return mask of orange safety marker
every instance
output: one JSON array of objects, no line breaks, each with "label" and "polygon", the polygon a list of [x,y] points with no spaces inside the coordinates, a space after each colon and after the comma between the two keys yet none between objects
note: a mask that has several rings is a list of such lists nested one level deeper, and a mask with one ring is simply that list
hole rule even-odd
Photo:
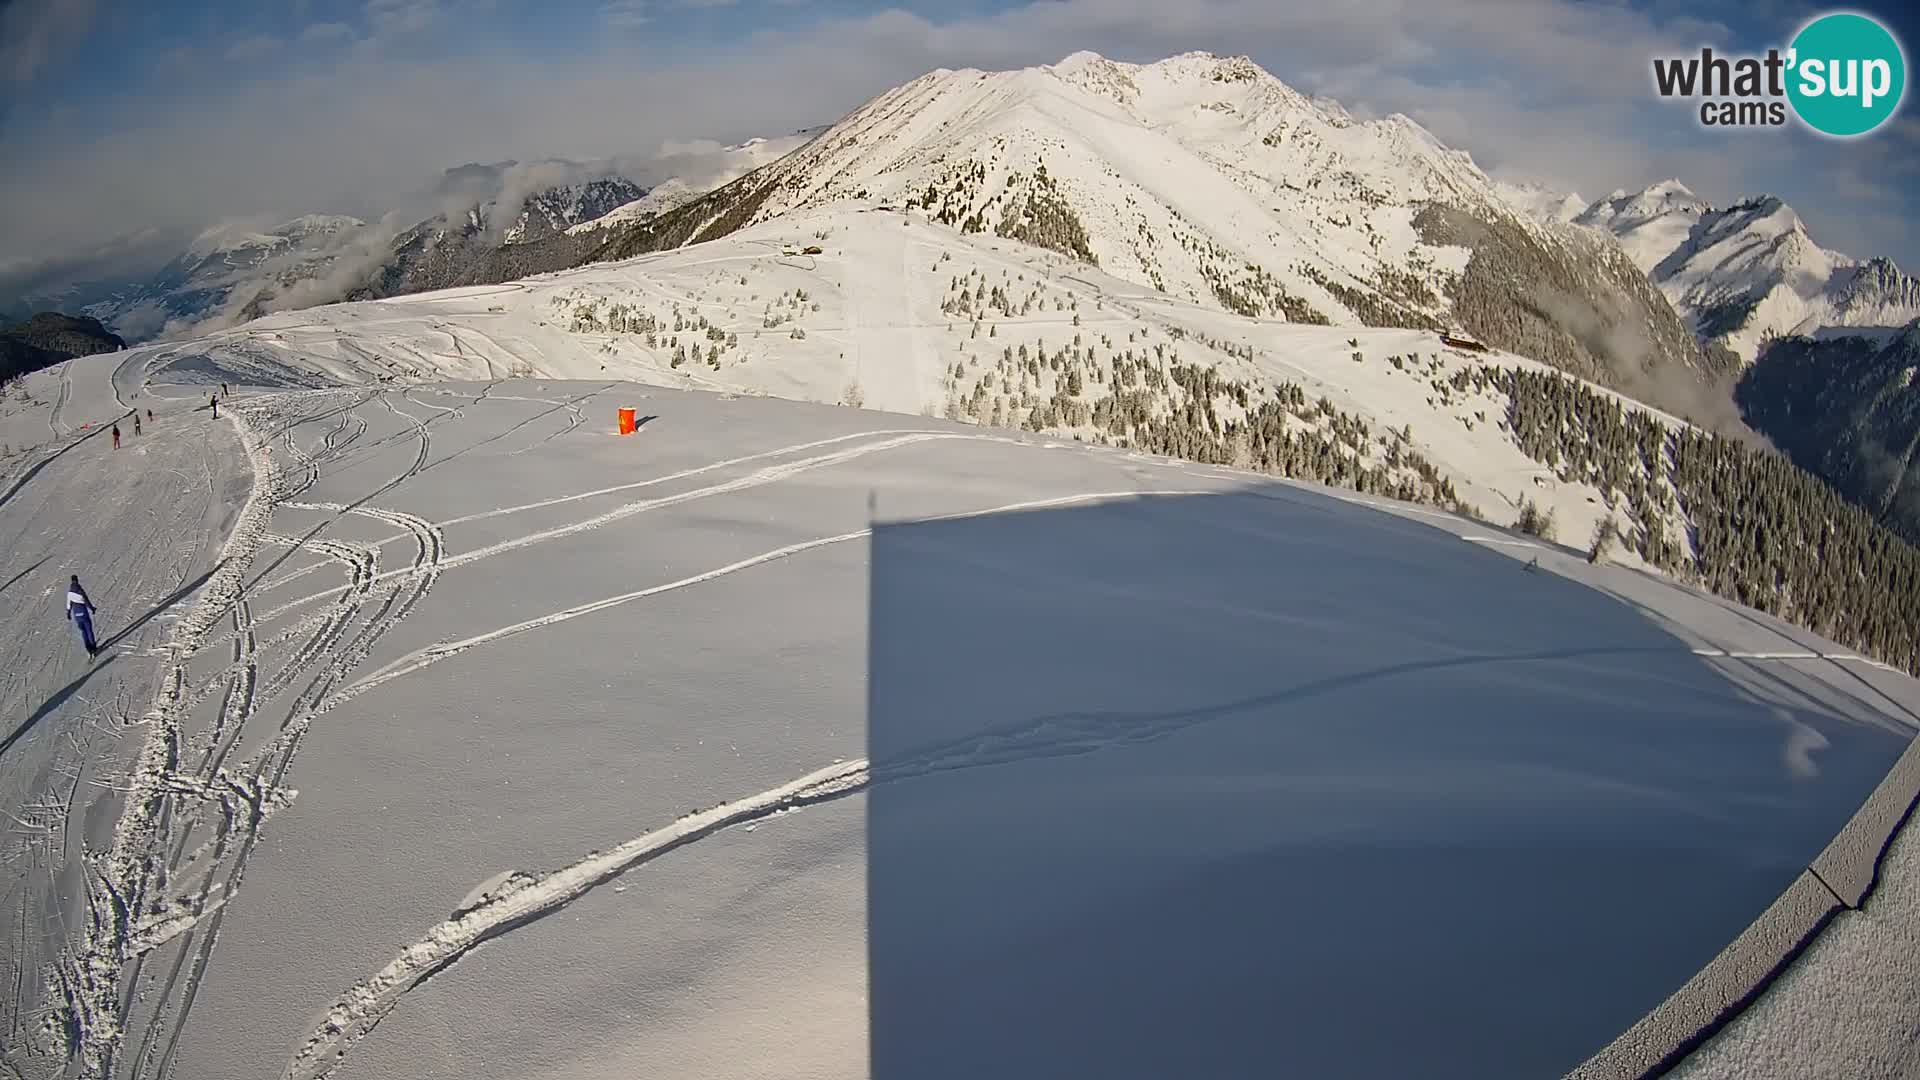
[{"label": "orange safety marker", "polygon": [[623,407],[618,410],[618,431],[622,436],[634,433],[637,429],[635,409]]}]

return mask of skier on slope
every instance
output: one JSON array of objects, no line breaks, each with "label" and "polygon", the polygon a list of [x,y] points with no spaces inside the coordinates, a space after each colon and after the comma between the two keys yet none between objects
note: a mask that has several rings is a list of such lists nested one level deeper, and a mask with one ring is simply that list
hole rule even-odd
[{"label": "skier on slope", "polygon": [[210,407],[212,410],[214,419],[218,419],[219,414],[218,409],[218,400],[217,396],[210,396]]},{"label": "skier on slope", "polygon": [[95,609],[76,575],[71,576],[66,598],[67,617],[78,628],[90,659],[99,651],[94,632],[92,620]]},{"label": "skier on slope", "polygon": [[112,428],[111,433],[113,450],[119,449],[121,442],[121,433],[116,422]]},{"label": "skier on slope", "polygon": [[142,431],[140,415],[136,412],[133,417],[134,433],[136,437],[140,436]]}]

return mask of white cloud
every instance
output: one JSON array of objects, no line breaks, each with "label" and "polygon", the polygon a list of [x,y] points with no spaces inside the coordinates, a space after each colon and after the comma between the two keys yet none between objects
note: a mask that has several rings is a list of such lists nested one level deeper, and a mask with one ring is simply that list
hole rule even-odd
[{"label": "white cloud", "polygon": [[651,21],[649,11],[651,6],[647,0],[608,0],[602,5],[601,14],[603,22],[610,27],[617,30],[634,29],[647,24]]},{"label": "white cloud", "polygon": [[83,38],[93,24],[97,5],[95,0],[4,0],[0,5],[0,78],[15,82],[25,82],[34,78],[66,49]]},{"label": "white cloud", "polygon": [[261,58],[280,49],[283,43],[278,38],[268,35],[255,35],[236,40],[226,51],[227,59],[235,61],[243,61]]},{"label": "white cloud", "polygon": [[353,30],[348,24],[340,22],[320,22],[307,25],[301,32],[300,37],[303,42],[314,43],[345,39],[353,36]]},{"label": "white cloud", "polygon": [[185,237],[180,234],[145,228],[100,243],[39,256],[13,256],[0,260],[0,297],[28,294],[70,281],[116,277],[129,268],[155,270],[175,253]]},{"label": "white cloud", "polygon": [[441,15],[440,4],[435,0],[367,0],[365,7],[366,17],[376,37],[388,37],[419,32],[433,26]]},{"label": "white cloud", "polygon": [[[1122,59],[1149,60],[1190,49],[1247,54],[1305,92],[1335,96],[1356,113],[1406,112],[1499,174],[1545,181],[1592,198],[1676,174],[1707,198],[1724,201],[1807,174],[1806,147],[1778,132],[1707,136],[1684,109],[1651,110],[1647,66],[1652,55],[1684,50],[1717,27],[1695,16],[1662,19],[1619,3],[1529,0],[1436,4],[1426,0],[1357,0],[1299,5],[1259,0],[1037,0],[999,12],[931,18],[900,10],[823,18],[804,30],[755,30],[720,48],[693,51],[645,36],[580,37],[582,51],[563,60],[514,48],[394,63],[371,43],[326,67],[297,68],[195,97],[130,105],[109,129],[32,146],[22,168],[0,170],[0,250],[83,243],[137,223],[191,225],[243,213],[344,209],[340,193],[357,191],[381,207],[461,161],[599,159],[688,140],[774,135],[833,120],[878,93],[936,67],[1002,68],[1050,62],[1085,47]],[[474,21],[448,13],[456,0],[368,0],[363,9],[375,39]],[[1847,201],[1829,185],[1809,183],[1792,200],[1822,243],[1845,249]],[[1870,178],[1920,154],[1891,136],[1820,149],[1828,160]],[[596,8],[603,28],[651,26],[647,0],[610,0]]]}]

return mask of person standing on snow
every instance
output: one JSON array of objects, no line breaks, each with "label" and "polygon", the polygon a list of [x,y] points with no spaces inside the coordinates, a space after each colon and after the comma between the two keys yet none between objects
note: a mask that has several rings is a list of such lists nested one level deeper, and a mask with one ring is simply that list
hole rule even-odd
[{"label": "person standing on snow", "polygon": [[95,637],[92,620],[95,609],[76,575],[71,576],[66,598],[67,616],[77,627],[90,658],[96,655],[99,650]]},{"label": "person standing on snow", "polygon": [[212,410],[214,419],[218,419],[218,400],[217,396],[210,396],[210,407]]},{"label": "person standing on snow", "polygon": [[113,450],[120,449],[121,438],[120,431],[116,422],[112,428],[111,433]]},{"label": "person standing on snow", "polygon": [[133,416],[134,434],[137,437],[141,435],[141,419],[137,411]]}]

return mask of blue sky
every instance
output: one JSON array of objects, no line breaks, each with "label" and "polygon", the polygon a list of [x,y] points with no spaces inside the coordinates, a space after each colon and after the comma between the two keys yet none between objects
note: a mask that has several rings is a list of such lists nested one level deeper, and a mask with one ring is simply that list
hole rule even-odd
[{"label": "blue sky", "polygon": [[[1085,47],[1125,60],[1150,60],[1190,49],[1249,55],[1294,87],[1334,97],[1362,116],[1405,111],[1499,177],[1546,182],[1592,198],[1674,176],[1714,202],[1767,191],[1793,204],[1822,244],[1856,255],[1887,254],[1920,271],[1920,113],[1907,108],[1892,131],[1841,144],[1790,131],[1705,132],[1688,108],[1651,99],[1650,57],[1714,47],[1749,51],[1780,43],[1821,7],[1777,0],[1461,0],[1186,0],[971,0],[883,5],[844,0],[217,0],[201,4],[116,0],[0,0],[0,249],[0,267],[118,249],[116,238],[141,229],[196,230],[221,219],[331,211],[376,215],[453,165],[513,158],[650,156],[667,143],[774,135],[833,120],[873,95],[937,66],[1003,68],[1050,62]],[[1902,4],[1854,5],[1895,25],[1910,47],[1920,48],[1920,20]]]}]

